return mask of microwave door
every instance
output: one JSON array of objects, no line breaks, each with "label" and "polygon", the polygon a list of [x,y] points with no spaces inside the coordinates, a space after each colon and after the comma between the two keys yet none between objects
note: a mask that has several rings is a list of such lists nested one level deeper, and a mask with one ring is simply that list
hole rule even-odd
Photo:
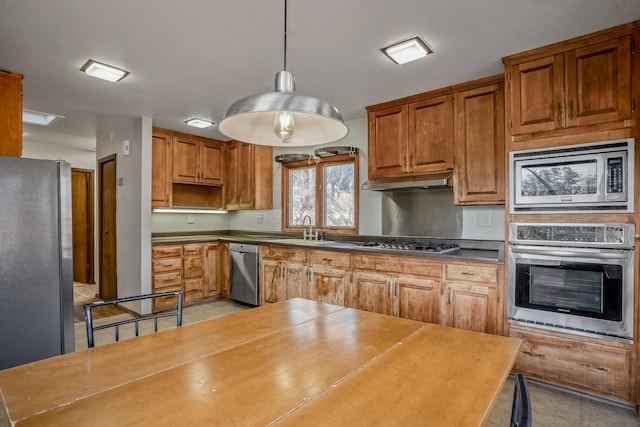
[{"label": "microwave door", "polygon": [[603,174],[598,172],[604,167],[602,157],[584,156],[574,156],[569,160],[560,161],[556,158],[550,158],[523,160],[516,160],[515,167],[515,205],[557,205],[561,203],[574,204],[591,203],[600,201],[604,199],[603,189]]}]

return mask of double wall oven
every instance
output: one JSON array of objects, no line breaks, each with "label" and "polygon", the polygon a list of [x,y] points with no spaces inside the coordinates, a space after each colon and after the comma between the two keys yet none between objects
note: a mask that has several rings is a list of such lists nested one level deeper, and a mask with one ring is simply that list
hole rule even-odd
[{"label": "double wall oven", "polygon": [[634,299],[634,258],[633,245],[635,233],[634,224],[574,224],[510,223],[509,230],[507,314],[510,322],[626,342],[633,341]]},{"label": "double wall oven", "polygon": [[[527,220],[539,215],[542,221],[521,223],[514,216],[508,230],[508,278],[507,315],[509,322],[631,343],[634,337],[634,259],[635,227],[633,223],[608,223],[609,213],[634,213],[634,138],[627,139],[514,152],[510,152],[510,214],[528,214]],[[547,223],[543,214],[570,214],[590,212],[590,218],[602,218],[602,222],[580,223]]]}]

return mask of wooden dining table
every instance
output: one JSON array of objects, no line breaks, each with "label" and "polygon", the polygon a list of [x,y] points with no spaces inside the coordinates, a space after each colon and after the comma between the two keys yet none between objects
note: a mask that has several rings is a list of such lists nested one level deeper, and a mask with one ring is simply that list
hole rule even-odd
[{"label": "wooden dining table", "polygon": [[425,323],[297,298],[179,327],[71,353],[0,371],[0,390],[5,424],[21,426],[326,426],[480,426],[486,421],[517,357],[521,340]]}]

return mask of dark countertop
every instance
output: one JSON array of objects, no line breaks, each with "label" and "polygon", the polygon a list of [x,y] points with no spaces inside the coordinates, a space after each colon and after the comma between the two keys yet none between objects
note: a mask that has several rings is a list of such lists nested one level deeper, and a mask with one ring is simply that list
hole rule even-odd
[{"label": "dark countertop", "polygon": [[[154,233],[152,237],[152,244],[167,243],[182,243],[212,241],[216,240],[263,245],[279,245],[351,252],[365,252],[371,254],[399,255],[460,260],[465,260],[504,263],[504,241],[496,241],[460,239],[450,239],[398,236],[357,236],[327,235],[324,241],[305,241],[300,238],[299,233],[271,233],[228,231],[220,231],[189,233]],[[395,250],[364,246],[365,241],[390,241],[392,240],[433,241],[444,243],[454,243],[461,247],[458,250],[444,254],[412,250]]]}]

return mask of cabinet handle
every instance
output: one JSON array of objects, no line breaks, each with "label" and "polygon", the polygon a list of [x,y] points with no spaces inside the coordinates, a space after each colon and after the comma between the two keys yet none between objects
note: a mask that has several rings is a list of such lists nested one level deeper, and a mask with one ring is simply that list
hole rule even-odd
[{"label": "cabinet handle", "polygon": [[587,369],[596,370],[600,371],[609,372],[609,369],[605,368],[606,367],[594,366],[592,365],[587,363],[583,363],[582,366]]},{"label": "cabinet handle", "polygon": [[475,276],[475,274],[476,273],[472,272],[465,271],[461,273],[462,275]]},{"label": "cabinet handle", "polygon": [[332,260],[332,258],[325,258],[327,257],[323,258],[323,261],[327,262],[331,262]]},{"label": "cabinet handle", "polygon": [[451,303],[451,289],[448,289],[447,304],[450,305]]},{"label": "cabinet handle", "polygon": [[568,103],[568,114],[570,119],[573,119],[573,100],[570,100]]},{"label": "cabinet handle", "polygon": [[547,357],[543,354],[535,353],[531,351],[523,351],[523,353],[531,357],[542,359],[544,359]]},{"label": "cabinet handle", "polygon": [[562,118],[562,107],[561,103],[558,103],[557,108],[557,121],[560,122],[561,122]]}]

